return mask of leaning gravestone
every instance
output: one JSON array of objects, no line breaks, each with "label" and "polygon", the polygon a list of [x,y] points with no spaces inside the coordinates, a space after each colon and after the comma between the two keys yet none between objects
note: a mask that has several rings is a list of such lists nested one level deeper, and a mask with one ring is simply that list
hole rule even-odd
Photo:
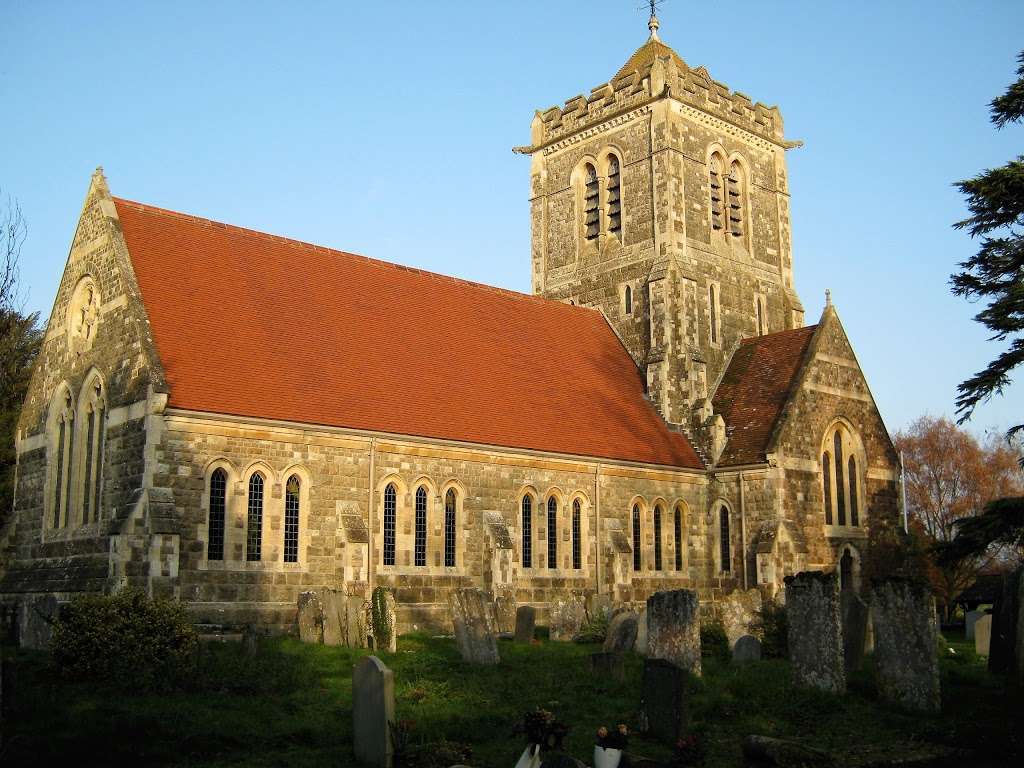
[{"label": "leaning gravestone", "polygon": [[487,598],[486,593],[478,589],[457,589],[449,593],[449,605],[453,622],[457,646],[464,661],[474,664],[497,664],[499,660],[492,603]]},{"label": "leaning gravestone", "polygon": [[975,610],[966,613],[965,618],[965,639],[969,640],[974,639],[975,633],[975,624],[985,613]]},{"label": "leaning gravestone", "polygon": [[517,609],[514,591],[509,588],[500,590],[496,595],[494,601],[494,608],[496,623],[496,630],[501,634],[514,633]]},{"label": "leaning gravestone", "polygon": [[659,591],[647,599],[647,632],[648,654],[651,658],[668,660],[683,669],[696,675],[701,675],[701,652],[699,618],[699,602],[696,592],[685,590]]},{"label": "leaning gravestone", "polygon": [[673,743],[686,732],[688,722],[687,681],[687,672],[667,660],[654,658],[645,660],[642,681],[642,690],[640,708],[640,730],[656,738]]},{"label": "leaning gravestone", "polygon": [[860,667],[865,651],[869,609],[867,604],[855,593],[849,590],[841,591],[840,605],[842,634],[844,651],[844,668],[847,675]]},{"label": "leaning gravestone", "polygon": [[324,640],[324,628],[322,603],[316,592],[306,591],[299,594],[297,605],[297,620],[299,637],[301,641],[307,643],[322,644]]},{"label": "leaning gravestone", "polygon": [[937,650],[938,634],[934,620],[931,594],[926,588],[903,581],[889,581],[875,584],[871,593],[872,610],[875,624],[875,660],[879,692],[883,700],[908,709],[929,712],[938,712],[940,708],[940,689]]},{"label": "leaning gravestone", "polygon": [[534,638],[536,618],[536,611],[534,607],[530,606],[519,606],[516,611],[515,630],[514,640],[518,643],[530,643]]},{"label": "leaning gravestone", "polygon": [[391,768],[393,761],[393,745],[389,725],[395,720],[394,687],[393,674],[377,656],[369,656],[356,663],[353,675],[353,736],[355,756],[360,763],[379,768]]},{"label": "leaning gravestone", "polygon": [[19,622],[19,630],[18,634],[20,647],[35,650],[45,650],[49,648],[53,633],[53,625],[58,616],[59,606],[57,599],[52,595],[42,595],[28,598],[22,603],[18,618]]},{"label": "leaning gravestone", "polygon": [[550,639],[557,641],[571,641],[579,634],[586,620],[586,613],[584,601],[577,595],[569,594],[552,601],[550,605],[549,624]]},{"label": "leaning gravestone", "polygon": [[761,641],[753,635],[744,635],[737,640],[732,649],[732,660],[736,663],[744,663],[760,661],[762,653]]},{"label": "leaning gravestone", "polygon": [[977,655],[988,657],[990,650],[990,645],[992,626],[992,614],[985,614],[975,622],[974,629],[975,650]]},{"label": "leaning gravestone", "polygon": [[788,624],[788,650],[795,683],[834,693],[844,693],[846,689],[841,624],[839,587],[837,576],[814,570],[786,577],[786,608]]},{"label": "leaning gravestone", "polygon": [[636,614],[629,612],[623,612],[615,615],[609,623],[603,647],[604,652],[617,653],[632,650],[635,646],[638,627],[638,620]]}]

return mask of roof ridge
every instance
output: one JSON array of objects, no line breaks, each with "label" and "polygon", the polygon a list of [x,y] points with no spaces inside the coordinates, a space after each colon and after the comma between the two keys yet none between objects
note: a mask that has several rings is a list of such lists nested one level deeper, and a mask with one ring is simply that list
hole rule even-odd
[{"label": "roof ridge", "polygon": [[499,294],[511,298],[561,306],[577,310],[598,311],[594,308],[565,303],[560,301],[436,272],[324,246],[232,224],[118,197],[111,196],[116,204],[129,205],[142,212],[151,212],[208,226],[234,231],[244,235],[278,242],[302,249],[311,249],[318,252],[339,256],[362,260],[375,267],[407,272],[434,279],[462,284],[468,287]]}]

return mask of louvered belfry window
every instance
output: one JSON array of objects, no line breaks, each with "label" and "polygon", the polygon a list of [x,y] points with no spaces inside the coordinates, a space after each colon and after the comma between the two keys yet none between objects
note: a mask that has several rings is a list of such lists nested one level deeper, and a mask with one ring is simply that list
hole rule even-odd
[{"label": "louvered belfry window", "polygon": [[619,236],[621,231],[621,210],[620,187],[620,168],[618,158],[614,155],[610,155],[608,161],[607,193],[608,227],[609,232]]},{"label": "louvered belfry window", "polygon": [[719,156],[716,154],[711,156],[709,166],[710,204],[712,226],[714,230],[719,231],[724,229],[724,194],[722,174],[722,166]]},{"label": "louvered belfry window", "polygon": [[728,182],[728,210],[730,233],[735,237],[741,237],[743,233],[743,172],[738,162],[733,162],[730,167]]},{"label": "louvered belfry window", "polygon": [[585,169],[585,177],[584,200],[583,206],[585,235],[587,240],[597,239],[600,230],[599,211],[599,183],[596,170],[592,164],[586,164]]},{"label": "louvered belfry window", "polygon": [[227,476],[223,469],[216,469],[211,476],[209,492],[208,544],[207,559],[213,561],[223,560],[224,552],[225,517]]}]

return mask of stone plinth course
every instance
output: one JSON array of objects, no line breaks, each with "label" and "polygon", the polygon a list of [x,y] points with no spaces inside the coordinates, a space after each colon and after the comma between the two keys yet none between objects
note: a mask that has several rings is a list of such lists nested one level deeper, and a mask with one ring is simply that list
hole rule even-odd
[{"label": "stone plinth course", "polygon": [[481,589],[454,589],[449,595],[449,605],[458,649],[464,661],[474,664],[497,664],[499,660],[496,626],[493,604]]},{"label": "stone plinth course", "polygon": [[649,658],[666,660],[695,675],[701,675],[701,656],[699,610],[699,602],[696,592],[686,589],[658,592],[647,599],[647,650]]},{"label": "stone plinth course", "polygon": [[834,693],[844,693],[846,689],[840,606],[840,593],[837,575],[809,570],[786,578],[786,603],[788,630],[788,648],[793,677],[796,684]]},{"label": "stone plinth course", "polygon": [[356,758],[361,764],[378,768],[393,768],[393,746],[389,724],[395,722],[394,683],[392,671],[376,656],[369,656],[360,660],[355,666],[353,677],[353,744]]},{"label": "stone plinth course", "polygon": [[876,678],[880,696],[883,700],[907,709],[928,712],[937,712],[940,708],[940,690],[937,651],[938,634],[934,620],[932,595],[926,587],[903,581],[887,581],[874,584],[871,591],[871,606],[874,619]]}]

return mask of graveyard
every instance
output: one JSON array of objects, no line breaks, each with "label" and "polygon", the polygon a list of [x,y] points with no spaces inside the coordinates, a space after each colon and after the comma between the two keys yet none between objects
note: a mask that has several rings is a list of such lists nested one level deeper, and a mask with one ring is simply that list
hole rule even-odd
[{"label": "graveyard", "polygon": [[[565,728],[562,751],[590,766],[597,727],[627,725],[632,764],[744,766],[742,742],[752,735],[789,740],[808,752],[811,765],[893,766],[1018,765],[1023,753],[1018,729],[1024,696],[1007,678],[991,674],[961,630],[949,629],[936,643],[941,710],[888,703],[878,655],[884,639],[876,629],[876,652],[854,662],[857,668],[824,684],[798,684],[792,660],[733,651],[722,634],[686,620],[686,632],[670,637],[652,621],[647,651],[668,657],[646,664],[660,679],[645,680],[645,659],[633,650],[603,655],[603,644],[552,640],[547,627],[539,626],[526,637],[465,636],[444,636],[420,632],[400,636],[391,650],[333,646],[287,637],[201,644],[191,673],[162,690],[147,690],[131,679],[74,682],[60,676],[46,651],[5,649],[5,711],[2,761],[4,765],[46,765],[76,754],[79,764],[226,765],[355,765],[354,689],[357,671],[373,653],[393,684],[394,766],[513,766],[525,747],[524,716],[543,709]],[[698,745],[687,761],[673,761],[672,740],[656,733],[657,723],[677,717],[678,701],[668,692],[665,671],[671,668],[686,682],[684,732]],[[697,608],[691,594],[663,593],[648,610],[671,611],[670,621]],[[609,635],[636,634],[636,625],[612,619]],[[483,657],[472,663],[465,655],[483,647]],[[613,655],[615,664],[594,663]]]}]

